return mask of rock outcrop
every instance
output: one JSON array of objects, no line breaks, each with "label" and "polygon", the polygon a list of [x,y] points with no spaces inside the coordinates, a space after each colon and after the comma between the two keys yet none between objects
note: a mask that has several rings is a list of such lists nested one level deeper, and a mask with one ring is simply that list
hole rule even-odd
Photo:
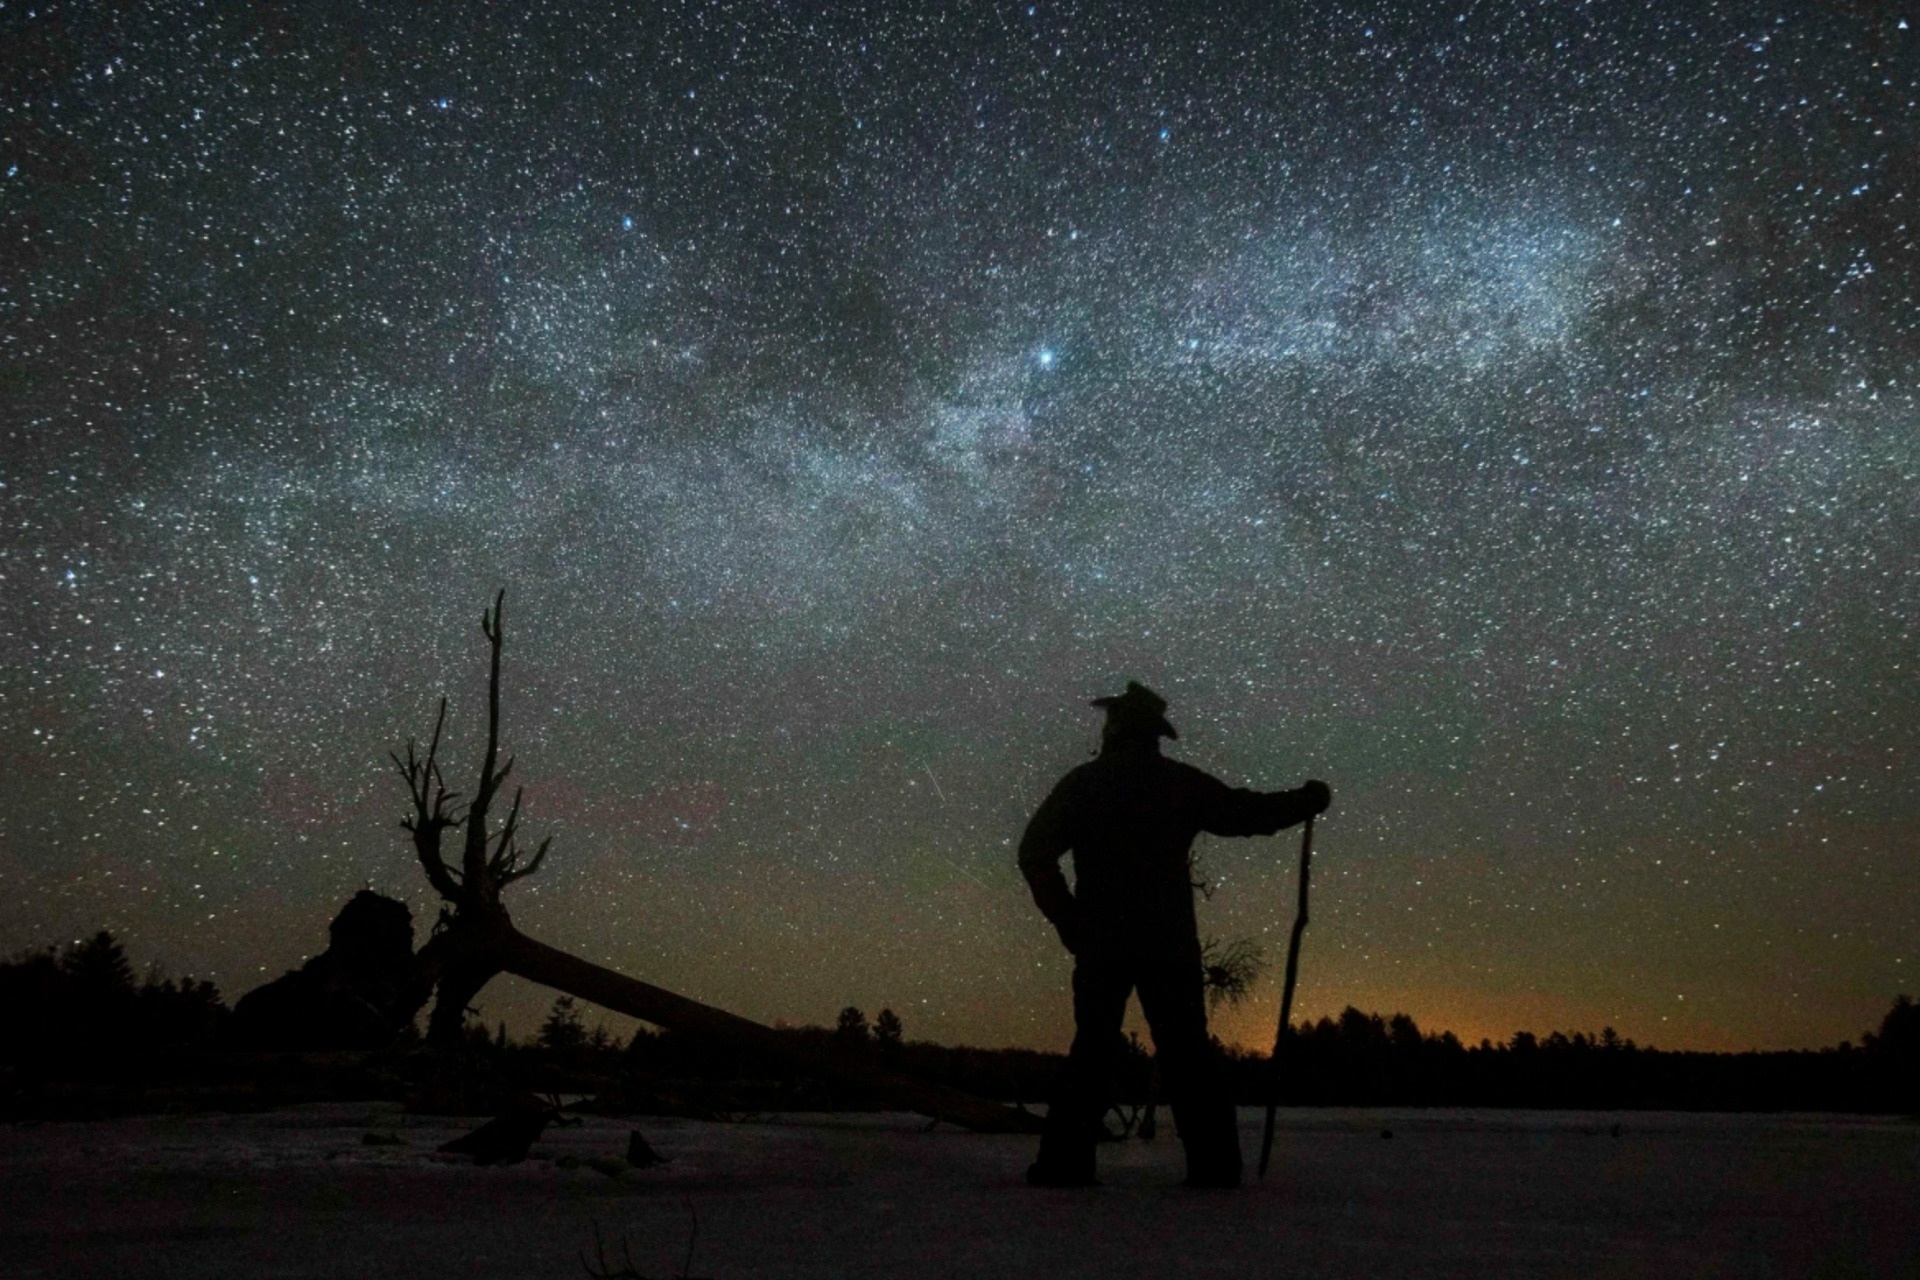
[{"label": "rock outcrop", "polygon": [[254,1047],[287,1050],[363,1050],[387,1047],[422,1005],[426,994],[415,975],[412,917],[405,903],[364,889],[347,902],[331,924],[329,948],[299,968],[241,997],[234,1010],[233,1030],[240,1042]]}]

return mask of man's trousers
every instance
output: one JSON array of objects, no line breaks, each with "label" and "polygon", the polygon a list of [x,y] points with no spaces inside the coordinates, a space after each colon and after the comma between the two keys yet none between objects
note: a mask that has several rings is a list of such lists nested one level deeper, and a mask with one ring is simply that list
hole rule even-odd
[{"label": "man's trousers", "polygon": [[1186,1152],[1189,1184],[1237,1186],[1242,1164],[1235,1113],[1216,1052],[1208,1039],[1202,973],[1198,943],[1184,942],[1152,950],[1092,948],[1077,958],[1073,979],[1076,1032],[1066,1068],[1046,1117],[1036,1169],[1046,1180],[1067,1183],[1092,1180],[1095,1155],[1122,1040],[1121,1027],[1129,994],[1137,989],[1152,1038],[1167,1097]]}]

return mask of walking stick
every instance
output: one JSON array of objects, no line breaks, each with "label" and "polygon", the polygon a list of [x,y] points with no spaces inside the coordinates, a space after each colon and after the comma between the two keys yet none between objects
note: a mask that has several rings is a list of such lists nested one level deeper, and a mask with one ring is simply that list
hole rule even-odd
[{"label": "walking stick", "polygon": [[1309,817],[1304,826],[1301,850],[1297,912],[1290,939],[1278,1025],[1270,1065],[1269,1100],[1267,1105],[1258,1174],[1262,1178],[1266,1177],[1274,1135],[1282,1053],[1288,1037],[1302,935],[1308,922],[1308,890],[1314,818]]}]

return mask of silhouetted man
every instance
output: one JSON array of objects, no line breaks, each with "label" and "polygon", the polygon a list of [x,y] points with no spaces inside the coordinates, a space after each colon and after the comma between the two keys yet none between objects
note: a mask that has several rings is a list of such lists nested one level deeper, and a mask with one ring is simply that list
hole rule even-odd
[{"label": "silhouetted man", "polygon": [[[1294,791],[1266,793],[1230,788],[1197,768],[1161,756],[1158,739],[1179,737],[1165,716],[1166,701],[1135,681],[1122,694],[1093,700],[1107,715],[1100,754],[1065,775],[1034,814],[1020,844],[1019,863],[1037,904],[1075,958],[1073,985],[1076,1032],[1064,1078],[1049,1109],[1038,1155],[1027,1176],[1036,1186],[1094,1185],[1094,1157],[1127,999],[1137,988],[1187,1159],[1187,1186],[1230,1187],[1240,1184],[1241,1158],[1233,1103],[1219,1075],[1207,1033],[1203,973],[1193,902],[1189,851],[1197,832],[1238,836],[1269,835],[1323,811],[1331,801],[1328,786],[1315,780]],[[1058,861],[1072,851],[1076,884],[1070,889]]]}]

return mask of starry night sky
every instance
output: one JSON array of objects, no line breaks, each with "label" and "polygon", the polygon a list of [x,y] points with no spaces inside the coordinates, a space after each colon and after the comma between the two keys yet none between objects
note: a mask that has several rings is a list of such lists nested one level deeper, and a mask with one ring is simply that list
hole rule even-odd
[{"label": "starry night sky", "polygon": [[[1179,756],[1240,785],[1329,780],[1298,1010],[1397,1009],[1466,1037],[1607,1026],[1660,1047],[1797,1047],[1857,1036],[1920,971],[1920,39],[1895,4],[1520,3],[1203,5],[1115,16],[1099,5],[496,4],[5,4],[0,4],[0,945],[13,950],[112,926],[134,953],[242,992],[322,946],[332,910],[365,883],[434,910],[397,823],[405,797],[384,758],[451,696],[451,774],[467,786],[485,713],[481,606],[507,588],[506,735],[551,861],[508,896],[523,929],[594,960],[759,1019],[826,1023],[843,1004],[897,1009],[911,1038],[1064,1046],[1068,960],[1029,901],[1012,853],[1031,806],[1097,742],[1092,698],[1137,677],[1170,698]],[[1201,843],[1203,932],[1285,948],[1298,836]],[[1216,1026],[1248,1045],[1270,1040],[1277,980]],[[484,1010],[529,1031],[549,996],[502,981]]]}]

